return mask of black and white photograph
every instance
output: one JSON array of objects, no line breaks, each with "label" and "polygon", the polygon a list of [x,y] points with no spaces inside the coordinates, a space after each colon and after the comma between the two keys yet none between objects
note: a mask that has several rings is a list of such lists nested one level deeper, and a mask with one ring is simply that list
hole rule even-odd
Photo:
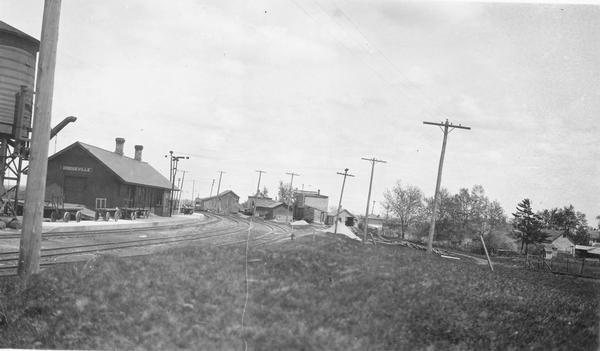
[{"label": "black and white photograph", "polygon": [[250,0],[0,0],[0,350],[41,350],[600,350],[600,1]]}]

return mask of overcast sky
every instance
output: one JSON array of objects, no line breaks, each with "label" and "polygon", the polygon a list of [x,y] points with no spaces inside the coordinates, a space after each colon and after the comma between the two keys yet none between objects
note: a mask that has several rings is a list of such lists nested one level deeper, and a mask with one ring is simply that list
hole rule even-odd
[{"label": "overcast sky", "polygon": [[[266,171],[261,181],[274,195],[279,180],[289,181],[286,171],[299,173],[293,185],[330,195],[330,205],[337,205],[342,177],[335,174],[347,167],[357,176],[347,180],[343,204],[353,212],[364,215],[371,165],[360,157],[375,157],[388,162],[376,165],[372,199],[376,201],[375,213],[384,213],[380,203],[384,189],[392,187],[397,180],[420,187],[428,196],[433,195],[443,132],[421,122],[446,120],[471,127],[472,131],[456,130],[449,135],[442,185],[452,192],[481,183],[489,197],[500,201],[508,215],[525,196],[531,199],[535,210],[572,204],[587,215],[591,225],[600,211],[600,126],[600,7],[592,5],[370,1],[336,0],[255,0],[251,1],[135,0],[63,1],[62,8],[53,107],[53,126],[69,114],[79,118],[60,133],[56,145],[57,151],[78,140],[114,151],[114,137],[124,137],[126,154],[132,156],[135,143],[144,145],[143,158],[168,177],[168,150],[191,157],[179,164],[187,172],[184,193],[189,197],[194,179],[196,194],[207,196],[219,170],[225,170],[221,189],[232,189],[244,199],[256,189],[259,168]],[[41,0],[1,0],[0,19],[39,39],[43,6]]]}]

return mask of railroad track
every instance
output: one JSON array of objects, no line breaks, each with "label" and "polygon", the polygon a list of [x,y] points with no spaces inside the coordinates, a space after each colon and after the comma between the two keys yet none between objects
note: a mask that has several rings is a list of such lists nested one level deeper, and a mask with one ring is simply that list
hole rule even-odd
[{"label": "railroad track", "polygon": [[[270,229],[267,233],[258,236],[250,239],[251,243],[249,246],[252,247],[265,246],[290,239],[290,235],[291,233],[290,229],[287,225],[270,222],[257,218],[256,218],[251,221],[262,225]],[[232,242],[228,243],[222,243],[215,246],[229,246],[239,244],[246,244],[246,238]]]},{"label": "railroad track", "polygon": [[[251,239],[253,246],[263,245],[282,240],[282,235],[287,235],[286,228],[262,221],[252,221],[240,218],[210,214],[213,220],[211,224],[227,220],[234,223],[233,227],[222,228],[208,231],[179,234],[168,236],[149,237],[113,242],[83,244],[41,249],[40,266],[45,267],[60,264],[88,260],[81,257],[105,251],[119,251],[119,250],[140,248],[159,245],[180,244],[188,242],[208,240],[219,241],[215,246],[228,246],[245,243],[246,239],[238,239],[239,235],[255,228],[255,234]],[[0,253],[0,275],[14,275],[17,269],[18,257],[18,251]],[[264,233],[256,235],[255,224],[259,224],[269,229]],[[284,232],[276,238],[272,236],[278,232]],[[105,234],[115,232],[101,231]],[[197,226],[191,230],[197,229]]]}]

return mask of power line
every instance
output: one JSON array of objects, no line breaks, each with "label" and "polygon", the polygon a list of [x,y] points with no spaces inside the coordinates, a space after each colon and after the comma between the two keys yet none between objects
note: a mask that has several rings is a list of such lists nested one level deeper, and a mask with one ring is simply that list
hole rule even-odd
[{"label": "power line", "polygon": [[429,237],[428,242],[428,252],[432,253],[432,246],[435,228],[435,222],[436,214],[438,203],[439,189],[441,184],[441,178],[447,139],[448,133],[455,129],[464,129],[469,130],[472,128],[460,125],[454,125],[448,122],[447,118],[446,121],[438,123],[432,122],[423,122],[423,124],[436,126],[443,127],[443,131],[444,135],[443,140],[442,147],[439,164],[435,191],[433,204],[432,215],[430,225]]},{"label": "power line", "polygon": [[[393,71],[407,82],[408,80],[394,63],[387,56],[387,55],[369,40],[366,36],[359,28],[357,24],[353,21],[345,13],[338,5],[334,3],[336,10],[344,16],[350,24],[354,26],[359,34],[373,47],[374,47],[379,54],[389,64]],[[412,92],[413,96],[410,96],[400,90],[399,93],[409,99],[411,99],[418,103],[420,107],[426,115],[433,116],[432,112],[429,108],[429,100],[425,97],[411,89],[406,84],[399,80],[398,83],[404,90]],[[318,1],[313,1],[326,16],[330,18],[332,23],[336,25],[349,38],[359,45],[366,49],[370,54],[370,47],[365,45],[348,33],[338,21],[324,9]],[[372,70],[386,83],[393,88],[395,85],[386,79],[375,69],[364,61],[363,62]],[[333,39],[336,39],[350,51],[352,55],[356,56],[343,42],[336,38]],[[416,101],[418,96],[423,101]]]},{"label": "power line", "polygon": [[366,243],[366,239],[368,231],[368,227],[369,207],[371,194],[372,186],[374,171],[374,167],[376,162],[381,163],[387,163],[387,161],[381,160],[379,160],[373,157],[374,158],[360,158],[363,160],[369,161],[373,164],[372,165],[370,180],[368,195],[364,225],[364,230],[363,243]]}]

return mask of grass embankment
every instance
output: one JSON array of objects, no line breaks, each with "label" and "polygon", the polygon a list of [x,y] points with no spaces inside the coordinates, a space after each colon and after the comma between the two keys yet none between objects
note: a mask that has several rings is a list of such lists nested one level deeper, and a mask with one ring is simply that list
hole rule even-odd
[{"label": "grass embankment", "polygon": [[20,295],[14,289],[14,279],[0,279],[0,347],[19,347],[101,349],[243,349],[242,335],[246,338],[250,350],[272,350],[317,349],[325,350],[502,349],[536,349],[595,350],[598,345],[598,283],[547,274],[497,267],[496,273],[490,274],[486,267],[442,258],[406,248],[364,245],[341,237],[318,237],[314,243],[311,236],[268,249],[252,249],[249,262],[250,292],[243,333],[240,326],[245,296],[244,248],[212,248],[190,247],[173,249],[148,257],[124,259],[107,256],[87,263],[48,269]]}]

